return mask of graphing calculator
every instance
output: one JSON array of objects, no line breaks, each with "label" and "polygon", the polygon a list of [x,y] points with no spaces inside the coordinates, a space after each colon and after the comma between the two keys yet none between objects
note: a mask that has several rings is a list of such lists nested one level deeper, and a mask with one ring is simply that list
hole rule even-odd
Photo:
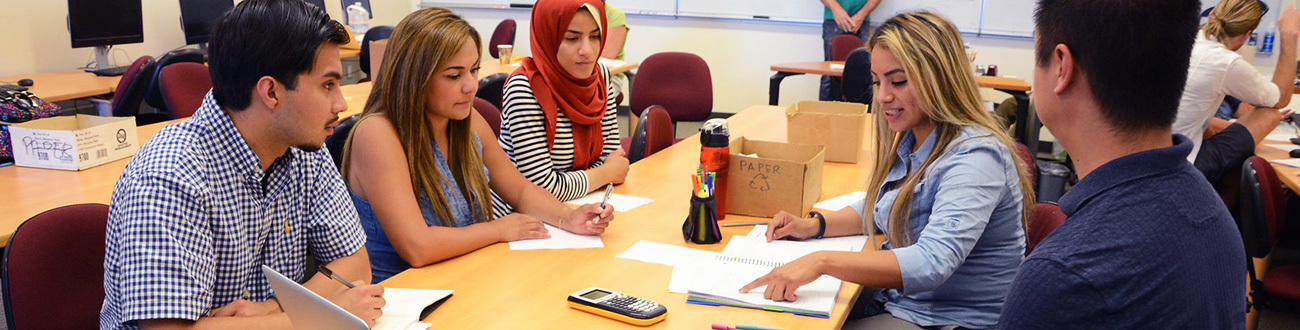
[{"label": "graphing calculator", "polygon": [[666,308],[661,304],[596,287],[589,287],[569,295],[567,299],[570,307],[638,326],[646,326],[654,324],[665,319],[667,312]]}]

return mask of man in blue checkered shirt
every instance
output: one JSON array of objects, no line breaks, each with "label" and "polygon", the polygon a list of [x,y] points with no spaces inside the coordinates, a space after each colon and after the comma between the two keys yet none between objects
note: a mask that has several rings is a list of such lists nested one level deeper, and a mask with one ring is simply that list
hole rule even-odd
[{"label": "man in blue checkered shirt", "polygon": [[357,281],[352,290],[318,273],[303,285],[372,324],[381,314],[383,288],[370,283],[369,259],[364,248],[365,237],[345,187],[327,152],[319,151],[347,105],[337,85],[342,71],[338,48],[352,36],[321,9],[299,0],[244,0],[219,20],[210,38],[210,71],[213,87],[191,119],[165,127],[144,145],[127,167],[114,189],[107,232],[104,282],[105,298],[101,312],[101,329],[291,329],[259,267],[265,265],[302,282],[308,255],[346,277]]}]

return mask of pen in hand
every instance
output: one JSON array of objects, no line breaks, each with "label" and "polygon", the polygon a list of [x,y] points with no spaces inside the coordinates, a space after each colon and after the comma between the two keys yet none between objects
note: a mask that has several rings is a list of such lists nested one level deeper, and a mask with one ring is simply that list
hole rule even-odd
[{"label": "pen in hand", "polygon": [[[611,195],[613,187],[613,183],[609,183],[606,187],[602,201],[599,206],[602,213]],[[599,222],[600,216],[599,214],[590,222],[593,224]]]},{"label": "pen in hand", "polygon": [[318,271],[323,274],[332,279],[333,279],[349,288],[355,288],[355,285],[346,279],[332,271],[323,264],[318,265]]}]

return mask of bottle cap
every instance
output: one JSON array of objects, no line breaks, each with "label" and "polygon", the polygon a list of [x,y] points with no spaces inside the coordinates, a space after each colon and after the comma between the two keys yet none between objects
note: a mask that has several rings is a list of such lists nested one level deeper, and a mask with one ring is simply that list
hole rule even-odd
[{"label": "bottle cap", "polygon": [[721,118],[714,118],[705,122],[701,128],[701,144],[706,147],[724,147],[728,146],[729,132],[727,121]]}]

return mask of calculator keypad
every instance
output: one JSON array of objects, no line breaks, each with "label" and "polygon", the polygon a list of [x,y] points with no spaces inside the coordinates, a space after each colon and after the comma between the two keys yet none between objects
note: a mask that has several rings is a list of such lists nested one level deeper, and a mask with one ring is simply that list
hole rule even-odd
[{"label": "calculator keypad", "polygon": [[659,309],[664,308],[660,304],[645,300],[621,294],[616,294],[615,296],[605,301],[604,303],[616,308],[625,310],[638,317],[647,318],[657,313],[652,313]]}]

